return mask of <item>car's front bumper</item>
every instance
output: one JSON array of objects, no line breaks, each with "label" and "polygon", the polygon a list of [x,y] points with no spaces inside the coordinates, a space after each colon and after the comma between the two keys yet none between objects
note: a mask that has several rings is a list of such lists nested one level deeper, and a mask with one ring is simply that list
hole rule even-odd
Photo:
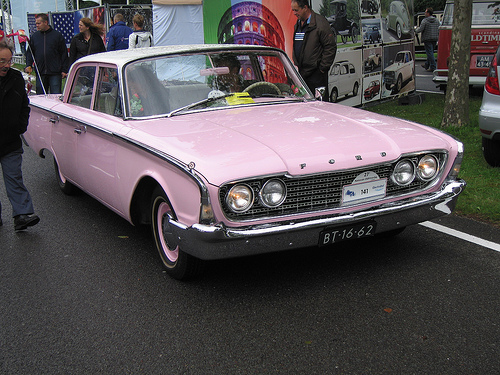
[{"label": "car's front bumper", "polygon": [[220,224],[212,226],[198,224],[188,227],[172,221],[172,233],[182,250],[198,258],[207,260],[227,258],[286,250],[318,245],[321,231],[327,228],[354,224],[368,220],[374,220],[377,224],[377,233],[394,230],[442,216],[451,213],[455,206],[458,196],[464,190],[466,183],[462,180],[447,181],[438,192],[423,195],[385,204],[366,210],[332,216],[293,221],[279,222],[273,224],[257,225],[240,228],[231,228]]}]

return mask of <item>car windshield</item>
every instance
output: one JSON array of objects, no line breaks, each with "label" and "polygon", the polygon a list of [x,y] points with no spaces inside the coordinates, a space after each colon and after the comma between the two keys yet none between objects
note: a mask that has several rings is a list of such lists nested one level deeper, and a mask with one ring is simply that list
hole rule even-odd
[{"label": "car windshield", "polygon": [[[498,25],[500,22],[500,2],[496,1],[489,2],[474,2],[472,10],[472,25]],[[453,17],[454,3],[448,3],[446,5],[442,22],[442,25],[447,26],[451,26],[453,22]]]},{"label": "car windshield", "polygon": [[399,53],[396,55],[395,62],[399,63],[403,63],[405,59],[405,54],[403,53]]},{"label": "car windshield", "polygon": [[287,57],[279,51],[236,51],[232,50],[186,55],[172,55],[143,59],[127,65],[125,70],[126,104],[127,117],[142,117],[168,115],[198,110],[210,109],[238,105],[258,104],[281,101],[312,99],[312,94],[302,83]]}]

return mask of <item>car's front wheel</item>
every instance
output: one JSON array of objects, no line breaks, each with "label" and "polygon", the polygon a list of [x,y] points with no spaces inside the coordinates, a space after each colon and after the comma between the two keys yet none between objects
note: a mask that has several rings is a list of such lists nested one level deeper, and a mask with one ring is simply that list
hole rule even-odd
[{"label": "car's front wheel", "polygon": [[392,94],[396,94],[400,92],[401,91],[403,82],[402,76],[401,73],[398,77],[397,81],[394,87],[393,88]]},{"label": "car's front wheel", "polygon": [[175,215],[165,193],[161,188],[157,188],[154,193],[152,199],[152,227],[154,240],[162,262],[168,274],[172,277],[179,280],[188,278],[196,275],[201,269],[202,261],[186,253],[180,249],[179,240],[173,233],[171,220],[175,220]]},{"label": "car's front wheel", "polygon": [[396,28],[396,32],[398,39],[402,39],[402,28],[400,24],[398,23],[397,22]]},{"label": "car's front wheel", "polygon": [[500,167],[500,141],[490,139],[482,137],[482,144],[483,154],[485,159],[488,164],[494,167]]},{"label": "car's front wheel", "polygon": [[333,88],[330,94],[330,102],[334,103],[337,102],[338,98],[338,92],[336,88]]}]

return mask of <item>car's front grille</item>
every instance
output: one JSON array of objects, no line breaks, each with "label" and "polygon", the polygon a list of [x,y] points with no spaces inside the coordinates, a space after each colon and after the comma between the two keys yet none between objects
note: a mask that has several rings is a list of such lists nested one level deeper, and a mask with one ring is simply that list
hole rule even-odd
[{"label": "car's front grille", "polygon": [[[240,221],[256,219],[266,217],[272,217],[339,208],[341,204],[343,186],[352,184],[355,178],[364,172],[374,172],[382,179],[387,179],[387,187],[385,199],[395,196],[407,194],[424,189],[431,184],[434,180],[426,182],[416,179],[410,184],[406,186],[400,186],[392,182],[391,176],[395,163],[367,167],[363,169],[351,170],[304,177],[290,177],[286,176],[278,177],[285,183],[287,190],[287,198],[281,206],[274,208],[265,207],[259,200],[259,191],[269,178],[241,181],[252,188],[254,192],[254,204],[251,209],[243,213],[235,213],[228,209],[225,200],[226,194],[234,184],[225,185],[220,190],[220,203],[227,218],[234,221]],[[440,165],[442,168],[446,155],[433,154],[440,159]]]}]

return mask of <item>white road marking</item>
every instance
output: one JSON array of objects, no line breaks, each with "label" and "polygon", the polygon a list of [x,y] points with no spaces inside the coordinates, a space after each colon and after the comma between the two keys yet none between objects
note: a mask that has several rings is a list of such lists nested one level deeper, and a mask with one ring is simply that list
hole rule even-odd
[{"label": "white road marking", "polygon": [[423,226],[446,234],[456,237],[487,248],[500,252],[500,244],[482,239],[478,237],[461,232],[432,222],[427,221],[419,224]]}]

